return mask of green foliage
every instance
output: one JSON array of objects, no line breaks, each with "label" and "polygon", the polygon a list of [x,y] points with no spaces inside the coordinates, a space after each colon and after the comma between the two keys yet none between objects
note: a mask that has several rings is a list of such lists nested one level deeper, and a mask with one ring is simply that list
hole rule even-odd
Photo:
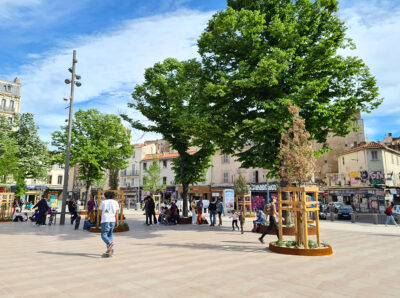
[{"label": "green foliage", "polygon": [[275,245],[282,246],[284,245],[284,241],[279,241],[279,240],[275,242]]},{"label": "green foliage", "polygon": [[245,178],[242,174],[239,174],[239,176],[234,182],[234,190],[237,195],[245,195],[249,193],[249,188],[247,182]]},{"label": "green foliage", "polygon": [[[189,184],[194,184],[204,180],[204,173],[211,164],[211,156],[215,151],[214,146],[210,140],[210,136],[213,126],[204,114],[200,99],[203,89],[202,80],[203,72],[200,64],[194,60],[190,60],[181,62],[175,59],[169,58],[160,63],[156,63],[153,67],[146,69],[144,83],[136,86],[132,94],[133,102],[128,105],[142,113],[152,124],[146,126],[140,121],[136,121],[123,114],[123,118],[131,123],[132,127],[141,131],[154,132],[161,134],[165,140],[169,142],[172,148],[178,152],[179,157],[174,160],[173,167],[176,182],[182,184],[183,192],[183,215],[187,216],[188,208],[186,194]],[[192,148],[200,148],[192,151]]]},{"label": "green foliage", "polygon": [[164,185],[160,184],[161,177],[160,176],[161,172],[161,168],[160,168],[158,159],[156,159],[154,155],[153,157],[153,161],[150,165],[144,172],[144,173],[143,177],[145,182],[143,185],[143,189],[144,191],[148,191],[152,194],[155,195],[157,190],[163,190],[167,187]]},{"label": "green foliage", "polygon": [[35,124],[33,114],[26,113],[15,116],[12,123],[9,123],[4,117],[0,117],[0,175],[5,184],[7,178],[11,177],[15,180],[16,186],[16,196],[21,196],[26,192],[25,183],[26,179],[30,178],[35,179],[42,179],[46,177],[50,167],[50,159],[46,145],[38,136],[38,128]]},{"label": "green foliage", "polygon": [[[95,109],[91,109],[86,111],[80,110],[76,112],[72,123],[71,146],[70,165],[79,165],[80,180],[85,181],[88,189],[92,183],[103,181],[104,170],[120,170],[127,166],[127,158],[133,154],[133,146],[130,145],[130,132],[124,128],[119,117],[114,115],[104,114]],[[57,131],[52,134],[52,145],[58,149],[54,153],[56,163],[65,163],[65,151],[67,140],[67,126],[62,126],[61,131]]]},{"label": "green foliage", "polygon": [[317,243],[316,242],[312,240],[308,240],[308,246],[310,249],[314,249],[318,247]]},{"label": "green foliage", "polygon": [[128,227],[128,223],[127,222],[123,222],[119,224],[118,227],[119,228],[124,228]]},{"label": "green foliage", "polygon": [[354,49],[354,44],[345,36],[346,27],[337,15],[338,7],[337,1],[317,0],[273,0],[269,1],[257,0],[229,0],[227,9],[219,11],[213,16],[198,42],[199,50],[204,66],[207,83],[204,87],[204,111],[209,114],[210,123],[214,124],[213,138],[218,146],[226,153],[236,154],[244,167],[259,167],[267,169],[276,174],[280,164],[278,150],[284,125],[291,122],[291,116],[286,110],[290,102],[300,108],[300,117],[306,121],[306,128],[312,139],[320,143],[324,143],[329,133],[343,137],[352,130],[357,110],[369,112],[378,107],[381,102],[375,80],[362,60],[356,57],[340,55],[338,51]]}]

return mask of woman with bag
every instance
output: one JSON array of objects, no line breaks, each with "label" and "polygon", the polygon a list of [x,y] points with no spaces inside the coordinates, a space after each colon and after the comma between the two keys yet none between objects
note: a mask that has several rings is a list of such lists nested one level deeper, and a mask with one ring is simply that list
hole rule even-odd
[{"label": "woman with bag", "polygon": [[391,220],[396,227],[397,225],[397,224],[392,214],[392,211],[390,203],[388,203],[386,207],[386,211],[385,212],[387,217],[386,220],[385,226],[387,226],[387,225]]}]

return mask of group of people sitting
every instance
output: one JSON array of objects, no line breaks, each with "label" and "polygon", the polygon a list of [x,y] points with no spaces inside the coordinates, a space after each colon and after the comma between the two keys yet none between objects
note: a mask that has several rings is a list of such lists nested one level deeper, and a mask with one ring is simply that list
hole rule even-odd
[{"label": "group of people sitting", "polygon": [[176,202],[172,202],[172,203],[170,208],[166,207],[162,207],[159,215],[158,220],[160,224],[177,224],[179,220],[179,210],[176,204]]},{"label": "group of people sitting", "polygon": [[18,209],[16,209],[13,215],[12,221],[15,222],[26,222],[28,220],[28,216],[27,213],[23,213]]}]

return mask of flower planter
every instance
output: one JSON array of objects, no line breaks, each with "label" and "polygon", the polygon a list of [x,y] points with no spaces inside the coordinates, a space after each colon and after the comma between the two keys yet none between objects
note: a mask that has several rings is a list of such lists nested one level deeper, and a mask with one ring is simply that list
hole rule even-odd
[{"label": "flower planter", "polygon": [[[283,235],[288,236],[295,236],[295,227],[288,227],[284,226],[282,227],[283,233]],[[308,227],[308,235],[316,235],[316,227],[314,226],[310,226],[312,227]],[[259,226],[257,229],[257,233],[264,233],[266,230],[268,226]],[[276,232],[274,227],[268,234],[276,235]]]},{"label": "flower planter", "polygon": [[2,218],[1,217],[0,222],[12,222],[12,219],[6,219]]},{"label": "flower planter", "polygon": [[179,218],[178,223],[179,224],[191,224],[192,222],[192,217],[186,217],[184,218]]},{"label": "flower planter", "polygon": [[333,253],[332,247],[330,245],[326,247],[322,247],[310,249],[298,248],[291,247],[281,246],[276,245],[273,241],[269,245],[269,249],[274,252],[282,254],[296,255],[303,256],[323,256],[332,255]]},{"label": "flower planter", "polygon": [[[130,230],[128,225],[127,227],[117,228],[119,227],[115,228],[114,228],[113,232],[116,233],[122,232],[126,232]],[[93,227],[92,226],[89,230],[89,232],[96,233],[101,233],[101,228]]]}]

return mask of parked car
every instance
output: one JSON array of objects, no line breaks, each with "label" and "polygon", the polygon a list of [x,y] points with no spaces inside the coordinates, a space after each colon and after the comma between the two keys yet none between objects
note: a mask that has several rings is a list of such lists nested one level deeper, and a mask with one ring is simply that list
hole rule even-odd
[{"label": "parked car", "polygon": [[323,219],[326,220],[327,218],[327,206],[322,204],[319,207],[319,219]]},{"label": "parked car", "polygon": [[347,218],[351,218],[351,216],[353,213],[353,208],[351,206],[345,205],[343,205],[338,208],[338,219]]},{"label": "parked car", "polygon": [[337,213],[339,208],[342,206],[343,206],[345,205],[341,202],[330,202],[328,205],[328,211],[332,210],[332,208],[334,212]]}]

